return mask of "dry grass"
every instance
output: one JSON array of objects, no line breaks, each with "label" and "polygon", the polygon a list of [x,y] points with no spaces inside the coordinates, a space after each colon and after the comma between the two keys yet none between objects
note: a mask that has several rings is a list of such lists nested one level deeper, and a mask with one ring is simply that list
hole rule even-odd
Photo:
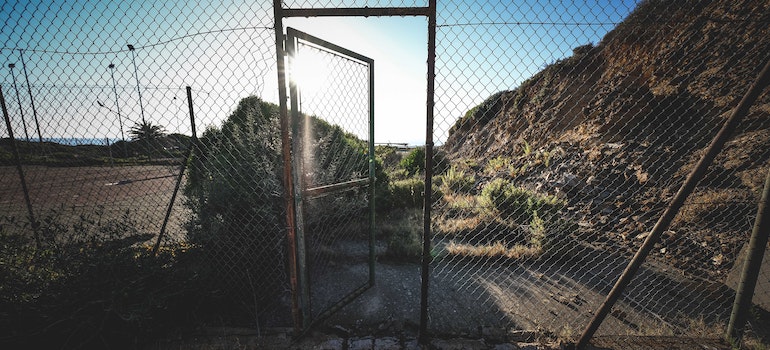
[{"label": "dry grass", "polygon": [[539,257],[542,253],[542,249],[538,247],[531,247],[519,244],[509,247],[507,243],[501,241],[497,241],[491,244],[477,244],[473,245],[469,244],[459,243],[452,241],[445,247],[447,254],[464,257],[484,257],[488,258],[497,257],[503,257],[511,259],[522,259]]},{"label": "dry grass", "polygon": [[478,216],[474,216],[472,217],[455,217],[449,218],[443,217],[436,221],[436,233],[447,236],[453,236],[459,233],[476,231],[479,228],[483,227],[485,223],[484,219]]},{"label": "dry grass", "polygon": [[711,189],[703,191],[695,192],[690,196],[674,221],[673,225],[708,225],[710,221],[717,219],[727,219],[741,217],[739,214],[749,211],[755,207],[755,202],[748,191],[736,189]]},{"label": "dry grass", "polygon": [[770,349],[770,344],[764,342],[760,339],[756,337],[750,336],[744,336],[744,339],[742,343],[742,348],[750,350],[766,350]]},{"label": "dry grass", "polygon": [[445,191],[443,198],[447,204],[447,208],[453,210],[462,211],[468,214],[475,213],[479,204],[475,195],[447,193]]}]

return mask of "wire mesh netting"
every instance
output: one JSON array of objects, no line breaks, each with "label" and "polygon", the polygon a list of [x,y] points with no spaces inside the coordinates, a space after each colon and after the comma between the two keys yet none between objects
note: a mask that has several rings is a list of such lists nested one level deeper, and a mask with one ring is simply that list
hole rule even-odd
[{"label": "wire mesh netting", "polygon": [[[42,332],[69,334],[65,348],[93,340],[100,330],[120,333],[119,328],[151,333],[175,323],[160,314],[172,314],[181,323],[287,326],[291,321],[280,172],[278,106],[261,100],[275,76],[275,52],[271,4],[236,1],[211,4],[200,2],[48,2],[5,2],[0,12],[5,20],[1,37],[2,86],[14,141],[4,123],[0,135],[0,230],[9,244],[3,246],[3,266],[11,269],[2,282],[4,307],[3,324],[10,319],[3,341],[19,339]],[[72,300],[88,300],[91,309]],[[19,171],[26,181],[26,198]],[[196,140],[191,119],[198,127]],[[113,317],[121,326],[111,327]]]},{"label": "wire mesh netting", "polygon": [[[2,275],[0,325],[10,330],[7,339],[28,339],[45,330],[66,335],[71,348],[115,324],[116,334],[148,334],[173,327],[176,318],[199,325],[291,326],[293,305],[307,305],[314,320],[370,280],[369,255],[375,251],[386,277],[377,284],[398,283],[398,301],[383,302],[379,293],[363,306],[401,304],[379,318],[417,320],[418,267],[424,176],[432,178],[429,325],[430,333],[473,336],[533,330],[539,339],[576,340],[768,58],[770,5],[760,1],[534,1],[449,0],[437,2],[433,169],[424,169],[422,141],[378,150],[376,163],[371,161],[369,64],[299,39],[288,73],[300,88],[297,101],[279,101],[273,3],[234,1],[215,2],[8,2],[0,10],[5,21],[0,40],[3,97],[9,128],[0,127],[0,224]],[[598,331],[595,345],[611,337],[630,347],[636,336],[722,337],[728,323],[770,159],[770,99],[766,88],[708,170]],[[285,186],[279,103],[296,103],[298,111],[293,137],[301,252],[292,251]],[[427,7],[427,0],[285,1],[283,9],[390,8]],[[770,273],[766,258],[758,279],[748,328],[761,338],[769,339]],[[377,246],[370,245],[371,188],[370,170],[377,174]],[[291,289],[294,253],[301,258],[300,290]],[[388,41],[406,40],[414,34],[391,28]],[[371,31],[349,31],[364,42]],[[401,97],[385,102],[397,105],[409,99]]]},{"label": "wire mesh netting", "polygon": [[[564,339],[575,339],[581,332],[726,118],[762,68],[767,44],[760,40],[769,14],[765,5],[747,2],[737,5],[692,1],[685,5],[653,1],[598,4],[562,3],[521,3],[495,6],[482,1],[469,4],[473,11],[463,11],[469,2],[441,2],[438,11],[437,46],[437,119],[434,137],[447,141],[437,149],[452,165],[437,179],[442,193],[434,203],[434,285],[450,284],[479,301],[456,315],[431,313],[433,328],[492,326],[515,329],[542,329]],[[750,234],[768,164],[766,92],[705,176],[600,329],[598,335],[722,335],[732,307],[738,258]],[[440,288],[430,296],[433,304],[445,302]],[[456,102],[460,96],[476,101],[477,105]],[[464,322],[443,321],[448,317],[462,317]]]}]

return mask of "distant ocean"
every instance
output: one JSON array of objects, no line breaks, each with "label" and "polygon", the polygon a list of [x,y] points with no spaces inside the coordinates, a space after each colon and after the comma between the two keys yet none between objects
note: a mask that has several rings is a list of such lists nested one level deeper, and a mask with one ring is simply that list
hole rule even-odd
[{"label": "distant ocean", "polygon": [[[98,145],[103,146],[114,143],[121,140],[119,139],[97,138],[43,138],[43,142],[50,142],[57,143],[65,145],[73,146],[82,145]],[[30,137],[30,142],[38,142],[39,139]],[[17,140],[23,140],[23,138],[21,139],[17,138]]]}]

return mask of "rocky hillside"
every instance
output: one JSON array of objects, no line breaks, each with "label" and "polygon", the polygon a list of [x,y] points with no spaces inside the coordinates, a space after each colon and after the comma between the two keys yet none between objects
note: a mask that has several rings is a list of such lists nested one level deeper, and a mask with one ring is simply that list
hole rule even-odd
[{"label": "rocky hillside", "polygon": [[[770,2],[750,0],[686,1],[644,0],[633,13],[598,43],[575,48],[573,56],[552,64],[516,88],[493,95],[457,121],[442,149],[457,163],[474,164],[478,173],[491,158],[508,157],[519,171],[488,175],[487,179],[508,175],[524,186],[546,192],[559,193],[570,201],[569,214],[580,222],[582,238],[588,243],[635,250],[677,188],[770,57]],[[712,277],[724,275],[747,240],[770,156],[770,89],[766,89],[708,173],[654,254],[666,263],[688,271],[698,270]],[[547,155],[547,161],[532,162],[534,154]]]}]

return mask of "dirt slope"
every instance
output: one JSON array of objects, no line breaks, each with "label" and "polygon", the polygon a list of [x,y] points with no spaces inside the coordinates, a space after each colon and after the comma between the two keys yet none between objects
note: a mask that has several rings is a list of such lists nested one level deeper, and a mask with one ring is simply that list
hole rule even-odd
[{"label": "dirt slope", "polygon": [[[455,162],[471,159],[477,173],[493,157],[511,157],[514,166],[531,165],[524,170],[511,175],[517,183],[545,192],[560,192],[570,200],[569,214],[581,223],[582,237],[589,242],[633,251],[673,194],[716,132],[770,57],[770,2],[749,0],[727,1],[672,1],[645,0],[629,17],[597,44],[575,48],[573,56],[550,65],[517,88],[496,94],[458,120],[442,148]],[[770,156],[770,93],[767,88],[689,201],[655,254],[672,266],[697,272],[702,276],[723,277],[748,236]],[[548,154],[548,160],[533,164],[531,153]]]}]

